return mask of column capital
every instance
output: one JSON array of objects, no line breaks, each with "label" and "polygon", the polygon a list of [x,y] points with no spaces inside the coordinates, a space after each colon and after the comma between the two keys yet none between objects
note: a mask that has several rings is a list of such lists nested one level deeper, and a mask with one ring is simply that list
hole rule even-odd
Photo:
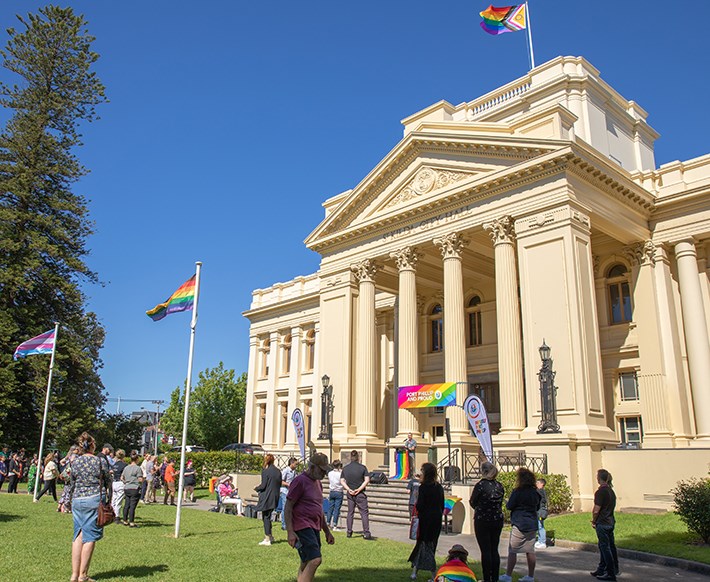
[{"label": "column capital", "polygon": [[380,266],[371,259],[366,259],[351,266],[351,269],[359,283],[368,282],[374,283],[374,278]]},{"label": "column capital", "polygon": [[673,242],[675,254],[677,259],[689,256],[691,256],[697,260],[697,250],[695,244],[695,240],[691,238],[681,240]]},{"label": "column capital", "polygon": [[390,257],[394,259],[399,271],[415,271],[418,260],[422,257],[422,253],[420,253],[416,247],[406,247],[390,253]]},{"label": "column capital", "polygon": [[630,261],[635,266],[642,266],[655,265],[657,248],[651,239],[625,247],[622,252]]},{"label": "column capital", "polygon": [[433,244],[439,247],[443,259],[455,258],[460,259],[463,249],[470,241],[461,234],[456,232],[453,232],[440,237],[433,239]]},{"label": "column capital", "polygon": [[503,244],[513,244],[516,238],[513,218],[508,215],[499,218],[490,223],[483,224],[484,229],[488,232],[494,244],[494,245]]}]

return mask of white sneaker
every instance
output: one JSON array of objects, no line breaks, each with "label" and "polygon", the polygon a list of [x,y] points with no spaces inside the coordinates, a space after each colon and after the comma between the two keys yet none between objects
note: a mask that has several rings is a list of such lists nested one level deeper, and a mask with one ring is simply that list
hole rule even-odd
[{"label": "white sneaker", "polygon": [[534,578],[530,576],[527,575],[522,577],[519,580],[519,582],[534,582]]},{"label": "white sneaker", "polygon": [[505,574],[503,574],[499,576],[499,582],[512,582],[512,577]]},{"label": "white sneaker", "polygon": [[546,543],[538,542],[536,542],[534,546],[535,549],[538,550],[543,550],[547,548]]},{"label": "white sneaker", "polygon": [[271,540],[269,539],[264,539],[263,541],[259,542],[259,545],[264,546],[271,546]]},{"label": "white sneaker", "polygon": [[333,526],[331,529],[330,527],[331,531],[335,532],[340,531],[338,527],[337,526]]}]

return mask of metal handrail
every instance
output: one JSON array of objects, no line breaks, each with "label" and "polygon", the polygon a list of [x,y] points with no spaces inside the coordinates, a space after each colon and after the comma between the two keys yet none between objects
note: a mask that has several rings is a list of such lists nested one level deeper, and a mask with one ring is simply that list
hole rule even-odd
[{"label": "metal handrail", "polygon": [[442,484],[448,484],[461,479],[451,479],[451,470],[447,471],[448,467],[459,467],[458,459],[459,449],[457,448],[437,463],[437,472],[439,480]]},{"label": "metal handrail", "polygon": [[[504,452],[493,456],[492,461],[501,472],[509,472],[514,471],[521,467],[525,467],[538,474],[547,474],[548,468],[547,454],[543,453],[538,455],[532,454],[531,456],[524,451],[517,451],[508,453]],[[481,464],[488,459],[479,452],[469,452],[463,451],[463,473],[462,478],[464,482],[475,479],[481,478]]]}]

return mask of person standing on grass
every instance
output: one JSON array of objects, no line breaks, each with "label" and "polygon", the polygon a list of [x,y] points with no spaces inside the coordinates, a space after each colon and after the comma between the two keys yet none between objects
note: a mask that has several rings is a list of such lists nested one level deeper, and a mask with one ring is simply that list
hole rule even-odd
[{"label": "person standing on grass", "polygon": [[184,481],[183,502],[185,502],[189,499],[190,503],[195,501],[194,495],[194,491],[196,484],[196,471],[193,466],[193,460],[188,459],[184,472]]},{"label": "person standing on grass", "polygon": [[140,466],[141,468],[143,480],[141,483],[141,490],[140,501],[145,504],[145,497],[147,489],[148,479],[148,474],[147,470],[148,464],[150,460],[150,454],[146,453],[143,457],[143,459]]},{"label": "person standing on grass", "polygon": [[481,559],[483,575],[483,582],[498,582],[500,567],[499,542],[504,522],[502,507],[504,496],[504,489],[502,484],[496,480],[498,470],[494,464],[486,461],[481,464],[482,479],[474,486],[470,500],[470,504],[474,511],[474,531],[481,553]]},{"label": "person standing on grass", "polygon": [[274,466],[275,457],[271,453],[264,456],[263,469],[261,475],[261,483],[255,489],[259,494],[258,499],[258,503],[255,510],[262,513],[262,518],[265,536],[263,541],[258,545],[269,546],[275,541],[272,534],[272,527],[271,516],[274,510],[278,505],[282,480],[282,475],[278,468]]},{"label": "person standing on grass", "polygon": [[77,439],[79,455],[72,463],[68,491],[68,498],[71,504],[74,526],[72,550],[72,574],[70,582],[91,582],[88,572],[96,541],[103,537],[103,528],[97,525],[98,510],[104,488],[110,501],[111,489],[111,479],[107,460],[94,455],[96,444],[94,438],[85,431]]},{"label": "person standing on grass", "polygon": [[163,504],[168,505],[168,497],[171,505],[176,505],[175,500],[175,479],[176,471],[174,467],[174,460],[170,459],[167,464],[164,475],[164,484],[165,490]]},{"label": "person standing on grass", "polygon": [[540,506],[538,510],[538,534],[537,541],[535,545],[536,550],[547,549],[546,538],[546,531],[544,526],[544,522],[548,515],[548,505],[546,492],[545,488],[546,484],[545,478],[541,478],[536,481],[537,492],[540,497]]},{"label": "person standing on grass", "polygon": [[328,464],[328,457],[321,453],[316,453],[310,458],[308,467],[305,472],[294,478],[290,485],[284,510],[289,545],[297,549],[300,557],[300,564],[297,582],[311,582],[314,578],[317,569],[322,562],[320,531],[323,530],[328,544],[333,545],[335,541],[323,513],[323,494],[321,481],[331,468]]},{"label": "person standing on grass", "polygon": [[413,568],[410,578],[415,581],[419,570],[426,570],[431,572],[432,577],[437,570],[436,561],[436,550],[441,531],[444,507],[444,493],[443,488],[437,479],[437,470],[435,465],[431,463],[424,463],[421,468],[422,478],[415,507],[419,522],[416,544],[408,559]]},{"label": "person standing on grass", "polygon": [[52,496],[56,504],[57,501],[56,484],[57,477],[59,476],[58,468],[54,459],[54,453],[49,453],[45,458],[43,476],[44,485],[34,502],[38,502],[45,493],[49,492]]},{"label": "person standing on grass", "polygon": [[0,453],[0,492],[4,482],[7,477],[7,470],[6,457]]},{"label": "person standing on grass", "polygon": [[8,493],[17,493],[17,487],[21,477],[22,471],[22,466],[17,457],[18,457],[16,453],[12,453],[8,466]]},{"label": "person standing on grass", "polygon": [[111,469],[111,473],[113,478],[112,489],[112,505],[115,517],[115,523],[120,524],[121,520],[120,517],[125,494],[125,485],[121,478],[123,471],[128,464],[125,461],[125,451],[122,449],[118,449],[115,454],[115,462]]},{"label": "person standing on grass", "polygon": [[277,513],[280,513],[282,531],[286,529],[284,510],[287,495],[290,484],[296,476],[296,468],[298,464],[298,460],[294,457],[288,459],[287,466],[282,471],[282,481],[280,491],[279,503],[276,509]]},{"label": "person standing on grass", "polygon": [[601,580],[616,580],[616,576],[619,575],[619,565],[614,536],[615,522],[614,512],[616,503],[616,496],[612,487],[612,475],[606,469],[600,469],[597,473],[597,480],[599,487],[595,493],[591,524],[595,528],[600,552],[600,560],[596,570],[589,573]]},{"label": "person standing on grass", "polygon": [[123,469],[121,479],[124,484],[125,502],[123,512],[123,524],[132,527],[138,527],[135,523],[135,510],[138,504],[140,497],[140,486],[143,478],[141,469],[137,462],[139,456],[137,451],[133,450],[130,454],[131,463]]},{"label": "person standing on grass", "polygon": [[341,482],[342,468],[342,464],[338,459],[332,462],[332,470],[328,472],[329,488],[328,508],[326,518],[326,522],[332,531],[337,531],[340,512],[343,500],[343,487]]},{"label": "person standing on grass", "polygon": [[528,575],[521,577],[519,582],[533,582],[536,559],[534,548],[538,527],[538,521],[537,512],[540,506],[540,497],[537,492],[534,473],[525,468],[518,468],[516,486],[507,502],[506,506],[511,513],[511,520],[512,530],[510,536],[506,574],[499,577],[500,582],[512,582],[512,575],[517,559],[517,553],[525,553],[527,559]]},{"label": "person standing on grass", "polygon": [[350,456],[352,461],[343,468],[341,476],[341,483],[347,495],[348,506],[348,510],[346,522],[347,532],[346,534],[348,538],[352,537],[355,508],[357,507],[360,514],[363,530],[363,538],[366,540],[373,540],[369,527],[369,512],[368,501],[365,490],[370,481],[370,477],[367,467],[358,462],[359,456],[357,450],[352,450]]},{"label": "person standing on grass", "polygon": [[32,495],[34,494],[35,484],[38,477],[38,460],[36,455],[34,455],[30,463],[28,474],[27,486],[28,494]]}]

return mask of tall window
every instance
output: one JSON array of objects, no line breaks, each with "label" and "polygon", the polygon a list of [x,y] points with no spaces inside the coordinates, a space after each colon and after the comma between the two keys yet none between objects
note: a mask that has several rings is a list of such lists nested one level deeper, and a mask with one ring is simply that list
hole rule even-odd
[{"label": "tall window", "polygon": [[281,370],[283,370],[284,375],[290,373],[291,355],[292,345],[292,337],[290,334],[284,337],[283,344],[282,357],[283,357]]},{"label": "tall window", "polygon": [[433,352],[439,352],[443,350],[443,311],[440,304],[436,304],[431,310],[429,319],[430,319],[431,336],[430,351]]},{"label": "tall window", "polygon": [[641,419],[640,417],[623,417],[618,419],[620,423],[621,443],[642,443],[643,433]]},{"label": "tall window", "polygon": [[467,310],[468,338],[468,346],[477,346],[482,344],[481,315],[480,307],[481,301],[480,296],[474,295],[469,302]]},{"label": "tall window", "polygon": [[619,376],[620,395],[622,401],[638,401],[639,399],[638,383],[637,379],[636,372],[621,372]]},{"label": "tall window", "polygon": [[285,441],[288,428],[288,403],[283,402],[285,403],[281,403],[280,408],[281,412],[280,417],[279,446],[282,449],[285,445]]},{"label": "tall window", "polygon": [[263,444],[265,440],[266,418],[266,404],[262,404],[258,406],[259,412],[259,439],[258,443]]},{"label": "tall window", "polygon": [[621,264],[615,264],[607,271],[607,285],[609,300],[611,324],[616,324],[628,322],[632,321],[632,310],[628,272],[625,266]]},{"label": "tall window", "polygon": [[309,371],[314,370],[315,354],[315,330],[311,329],[306,334],[305,345],[306,343],[305,356],[305,369]]},{"label": "tall window", "polygon": [[271,343],[269,339],[265,339],[262,344],[261,353],[261,377],[264,378],[268,377],[269,371],[269,358]]}]

